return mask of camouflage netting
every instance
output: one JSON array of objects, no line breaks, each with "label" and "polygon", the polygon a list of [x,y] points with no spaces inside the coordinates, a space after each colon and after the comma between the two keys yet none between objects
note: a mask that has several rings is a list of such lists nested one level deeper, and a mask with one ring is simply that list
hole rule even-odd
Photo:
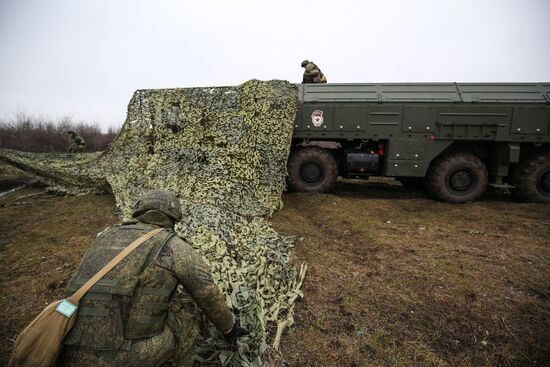
[{"label": "camouflage netting", "polygon": [[112,188],[122,219],[129,219],[134,199],[141,193],[152,188],[167,189],[178,194],[185,217],[176,227],[177,231],[201,253],[211,267],[214,278],[226,296],[227,304],[239,312],[241,325],[250,332],[249,337],[242,338],[237,351],[230,351],[212,326],[208,327],[208,333],[199,350],[203,362],[216,361],[224,365],[239,366],[260,365],[262,355],[270,344],[277,347],[282,330],[292,322],[292,310],[295,300],[303,295],[299,291],[306,269],[303,264],[299,272],[288,264],[294,240],[279,235],[268,224],[266,218],[280,208],[296,106],[296,86],[282,81],[262,82],[253,80],[236,87],[141,90],[136,92],[129,105],[127,119],[120,133],[107,151],[100,155],[43,155],[0,150],[0,158],[30,173],[58,191],[70,193],[87,192],[104,192]]},{"label": "camouflage netting", "polygon": [[47,185],[48,190],[54,192],[70,194],[89,193],[103,193],[112,192],[101,166],[101,153],[94,153],[74,155],[66,154],[53,154],[47,153],[41,154],[16,151],[0,148],[0,162],[9,164],[34,177],[39,181]]}]

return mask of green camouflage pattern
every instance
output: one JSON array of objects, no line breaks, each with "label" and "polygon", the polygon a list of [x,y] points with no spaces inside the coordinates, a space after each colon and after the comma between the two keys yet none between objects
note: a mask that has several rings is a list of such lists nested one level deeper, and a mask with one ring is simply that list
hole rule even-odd
[{"label": "green camouflage pattern", "polygon": [[174,237],[163,247],[157,261],[159,266],[169,270],[175,275],[182,286],[185,293],[189,295],[207,318],[220,332],[227,332],[233,327],[235,320],[225,301],[225,297],[220,290],[212,278],[209,267],[200,255],[188,244],[178,237]]},{"label": "green camouflage pattern", "polygon": [[30,175],[46,185],[48,191],[57,193],[73,195],[87,193],[101,194],[106,193],[111,193],[112,189],[106,179],[105,172],[102,165],[104,153],[86,153],[74,155],[70,154],[36,153],[23,152],[0,148],[0,161],[16,168]]},{"label": "green camouflage pattern", "polygon": [[[75,325],[65,340],[65,351],[63,357],[65,365],[93,366],[97,365],[126,366],[156,366],[170,359],[175,366],[191,365],[195,351],[195,344],[199,333],[197,313],[193,301],[200,306],[204,314],[222,331],[230,329],[234,323],[234,317],[225,303],[225,299],[209,274],[208,267],[202,258],[186,243],[179,238],[168,235],[158,235],[145,242],[102,279],[109,281],[117,279],[125,281],[110,292],[105,285],[92,288],[81,303]],[[103,231],[90,247],[69,283],[68,296],[117,253],[143,233],[157,227],[142,223],[130,224],[112,227]],[[111,309],[108,317],[85,315],[92,308],[99,310]],[[143,322],[142,317],[158,319],[153,322]],[[166,295],[151,293],[152,289],[158,291],[167,291]],[[181,282],[183,288],[176,290],[177,280]],[[118,297],[112,293],[121,293]]]},{"label": "green camouflage pattern", "polygon": [[75,134],[77,135],[73,136],[73,143],[77,145],[85,145],[85,139],[80,136],[81,135]]},{"label": "green camouflage pattern", "polygon": [[304,66],[303,83],[319,83],[323,82],[326,83],[326,78],[325,76],[317,65],[310,61],[309,63],[308,63]]},{"label": "green camouflage pattern", "polygon": [[[174,235],[167,230],[146,241],[130,254],[90,289],[81,302],[77,319],[74,326],[65,339],[64,344],[107,350],[117,350],[123,347],[127,339],[141,339],[157,335],[163,330],[170,298],[176,287],[178,280],[168,271],[153,264],[162,246]],[[158,227],[148,224],[138,223],[111,227],[102,232],[87,250],[68,284],[66,291],[67,295],[72,294],[129,244],[144,234]],[[156,307],[150,307],[153,303]]]},{"label": "green camouflage pattern", "polygon": [[275,233],[266,219],[280,207],[297,101],[297,87],[289,82],[252,80],[236,87],[142,90],[136,91],[128,107],[127,120],[109,150],[99,155],[58,156],[34,155],[0,149],[0,159],[16,165],[60,191],[71,193],[113,191],[121,218],[130,218],[134,201],[143,192],[150,189],[163,189],[176,193],[182,207],[183,218],[176,226],[177,233],[199,252],[209,266],[216,284],[222,290],[227,306],[239,311],[240,325],[250,332],[238,341],[236,350],[230,350],[214,325],[208,324],[205,337],[198,348],[199,360],[229,366],[258,366],[262,364],[261,356],[268,348],[277,347],[284,327],[291,324],[293,305],[302,294],[299,290],[307,267],[296,270],[289,263],[294,240]]},{"label": "green camouflage pattern", "polygon": [[129,367],[142,366],[149,367],[158,366],[180,355],[186,356],[173,361],[174,366],[190,366],[192,362],[193,350],[193,345],[196,340],[198,333],[198,324],[190,322],[185,316],[176,315],[175,318],[181,318],[186,326],[177,330],[185,342],[179,344],[175,334],[177,333],[169,327],[165,327],[161,334],[154,337],[132,342],[125,350],[118,351],[102,350],[67,346],[63,348],[62,353],[60,357],[61,365],[65,367]]},{"label": "green camouflage pattern", "polygon": [[83,152],[85,148],[85,140],[79,135],[73,132],[69,132],[69,136],[70,138],[68,152],[70,153]]},{"label": "green camouflage pattern", "polygon": [[173,193],[161,190],[151,190],[142,195],[137,201],[134,206],[132,216],[136,217],[144,213],[151,211],[159,211],[174,221],[180,221],[182,218],[181,207],[177,198]]}]

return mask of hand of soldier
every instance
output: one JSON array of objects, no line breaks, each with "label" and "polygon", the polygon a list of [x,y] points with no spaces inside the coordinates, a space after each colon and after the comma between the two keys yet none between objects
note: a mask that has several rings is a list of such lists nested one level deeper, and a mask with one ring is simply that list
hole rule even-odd
[{"label": "hand of soldier", "polygon": [[240,327],[236,324],[235,324],[233,328],[229,332],[224,334],[225,339],[230,345],[234,346],[238,338],[240,337],[248,334],[248,331]]}]

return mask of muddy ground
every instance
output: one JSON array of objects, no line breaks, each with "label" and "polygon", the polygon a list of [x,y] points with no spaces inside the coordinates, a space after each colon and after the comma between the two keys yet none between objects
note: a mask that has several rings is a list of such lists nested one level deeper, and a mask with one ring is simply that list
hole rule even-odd
[{"label": "muddy ground", "polygon": [[[331,194],[284,194],[284,209],[273,216],[272,225],[282,233],[299,236],[293,261],[308,261],[309,269],[303,287],[305,298],[296,305],[295,324],[283,339],[280,355],[271,356],[271,364],[301,366],[550,366],[550,205],[514,203],[504,194],[489,194],[483,201],[462,205],[452,205],[431,201],[420,192],[402,187],[391,180],[379,180],[375,182],[344,182]],[[41,187],[29,187],[0,197],[0,322],[0,365],[5,364],[15,335],[48,303],[61,297],[63,287],[83,252],[99,231],[117,221],[113,197],[90,195],[71,197],[48,196]]]}]

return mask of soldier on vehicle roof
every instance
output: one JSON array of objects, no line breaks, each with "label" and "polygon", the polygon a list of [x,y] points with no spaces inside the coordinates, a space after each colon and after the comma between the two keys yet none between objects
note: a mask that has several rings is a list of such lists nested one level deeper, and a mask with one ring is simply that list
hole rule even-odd
[{"label": "soldier on vehicle roof", "polygon": [[304,69],[303,79],[302,84],[311,83],[327,83],[327,79],[325,75],[321,71],[319,67],[312,62],[307,60],[303,60],[301,65]]},{"label": "soldier on vehicle roof", "polygon": [[108,228],[101,233],[87,250],[68,284],[66,291],[68,295],[72,294],[123,249],[143,234],[159,228],[166,229],[145,242],[120,263],[94,286],[81,301],[75,325],[65,339],[61,359],[63,366],[157,366],[171,359],[178,366],[192,366],[195,342],[199,333],[197,306],[223,335],[227,342],[233,345],[239,337],[246,334],[245,330],[239,327],[221,292],[213,280],[207,265],[199,254],[173,231],[174,225],[183,218],[180,205],[175,195],[166,191],[156,190],[147,192],[139,198],[134,207],[133,220]]},{"label": "soldier on vehicle roof", "polygon": [[70,141],[69,140],[69,145],[68,152],[70,153],[83,152],[85,149],[85,140],[78,134],[74,131],[69,129],[68,133]]}]

